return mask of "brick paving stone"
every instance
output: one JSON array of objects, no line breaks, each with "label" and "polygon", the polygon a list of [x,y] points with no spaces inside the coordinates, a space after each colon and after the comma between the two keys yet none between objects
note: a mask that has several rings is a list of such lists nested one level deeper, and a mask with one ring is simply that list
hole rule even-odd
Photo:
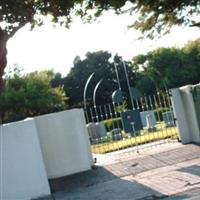
[{"label": "brick paving stone", "polygon": [[[71,200],[80,199],[86,199],[92,196],[92,199],[105,199],[110,195],[106,193],[110,193],[122,191],[122,188],[127,186],[127,192],[133,195],[131,191],[140,188],[145,193],[140,195],[141,191],[136,191],[139,193],[134,197],[138,197],[138,200],[148,199],[152,199],[157,196],[161,196],[163,198],[167,195],[173,195],[184,191],[193,189],[196,187],[200,187],[200,146],[192,144],[173,149],[168,151],[145,156],[143,157],[140,156],[130,159],[114,163],[101,166],[97,166],[92,170],[54,180],[50,180],[50,184],[53,192],[60,191],[64,191],[65,195],[72,195],[71,198],[62,198]],[[120,199],[126,194],[119,194],[119,198],[116,194],[113,194],[115,199]],[[102,198],[98,196],[100,192],[104,193]],[[84,198],[75,195],[84,194]],[[92,193],[94,188],[98,195]],[[134,199],[129,196],[127,199]],[[113,183],[117,185],[109,185]],[[104,188],[101,191],[101,186]],[[118,190],[118,187],[123,187]]]},{"label": "brick paving stone", "polygon": [[[191,145],[181,147],[176,149],[170,150],[166,152],[158,153],[154,155],[149,155],[144,157],[138,158],[130,159],[127,161],[111,164],[103,166],[106,167],[104,168],[110,170],[116,175],[120,177],[122,177],[126,176],[130,174],[140,173],[149,170],[159,168],[165,166],[171,165],[193,159],[200,158],[200,146],[191,144]],[[131,163],[137,163],[136,167],[132,167]]]},{"label": "brick paving stone", "polygon": [[188,173],[184,174],[179,171],[169,171],[164,174],[154,175],[150,175],[147,177],[141,178],[137,178],[133,179],[136,180],[140,183],[148,187],[150,187],[154,190],[158,191],[161,193],[169,196],[172,195],[185,191],[185,190],[189,190],[200,186],[200,177],[198,177],[194,175]]},{"label": "brick paving stone", "polygon": [[177,195],[173,195],[169,197],[164,198],[163,200],[199,200],[200,198],[199,193],[200,195],[200,188],[196,188],[194,189],[189,190],[176,194]]}]

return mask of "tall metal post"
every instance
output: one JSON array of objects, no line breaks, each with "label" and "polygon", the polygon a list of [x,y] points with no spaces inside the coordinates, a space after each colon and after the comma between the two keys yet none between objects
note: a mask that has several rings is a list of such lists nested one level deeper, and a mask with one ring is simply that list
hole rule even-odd
[{"label": "tall metal post", "polygon": [[125,74],[128,87],[130,97],[131,101],[132,109],[134,109],[133,97],[132,94],[129,80],[127,71],[126,66],[123,60],[122,61],[122,62],[124,69]]},{"label": "tall metal post", "polygon": [[114,61],[114,64],[116,75],[119,88],[120,92],[121,90],[121,86],[119,78],[119,75],[116,63]]}]

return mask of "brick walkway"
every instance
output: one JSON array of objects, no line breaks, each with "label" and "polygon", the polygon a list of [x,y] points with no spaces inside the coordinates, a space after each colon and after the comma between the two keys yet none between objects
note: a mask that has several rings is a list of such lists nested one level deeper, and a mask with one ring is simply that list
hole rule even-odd
[{"label": "brick walkway", "polygon": [[[91,190],[99,185],[107,184],[113,182],[120,185],[121,184],[117,183],[123,179],[130,182],[130,180],[145,185],[149,188],[153,188],[164,196],[178,193],[184,191],[176,188],[175,186],[180,185],[181,177],[176,177],[176,179],[171,178],[167,178],[167,173],[168,169],[172,169],[180,163],[184,163],[192,161],[200,162],[200,146],[191,144],[189,145],[181,146],[177,148],[163,152],[132,159],[127,160],[123,162],[105,165],[101,167],[97,167],[93,170],[66,177],[50,181],[51,186],[52,190],[56,195],[61,194],[57,191],[64,191],[64,194],[68,195],[76,193],[76,194],[80,193],[80,195],[89,189]],[[148,176],[150,171],[150,175],[157,174],[158,178],[156,181],[152,181],[156,178],[153,176],[148,178],[144,177],[146,172]],[[162,175],[166,174],[164,178],[160,179],[158,175]],[[200,165],[197,170],[200,176]],[[171,171],[172,178],[176,173]],[[169,193],[170,187],[173,192]],[[75,198],[68,198],[71,199],[77,199]],[[163,182],[165,186],[163,188]]]},{"label": "brick walkway", "polygon": [[130,175],[135,175],[142,172],[147,171],[154,169],[172,165],[182,162],[194,159],[200,158],[200,147],[196,145],[185,145],[185,146],[178,147],[180,148],[170,150],[165,152],[153,154],[154,155],[148,155],[143,157],[131,159],[126,161],[112,164],[108,165],[105,165],[104,168],[109,171],[113,174],[119,177],[122,177]]}]

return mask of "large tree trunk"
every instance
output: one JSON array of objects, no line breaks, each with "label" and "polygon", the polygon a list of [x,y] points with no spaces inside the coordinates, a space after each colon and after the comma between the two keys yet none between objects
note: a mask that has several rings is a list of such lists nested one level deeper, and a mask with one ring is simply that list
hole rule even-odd
[{"label": "large tree trunk", "polygon": [[3,31],[0,27],[0,92],[2,91],[4,83],[3,85],[3,78],[4,70],[7,64],[7,52],[6,45],[9,37],[6,31]]}]

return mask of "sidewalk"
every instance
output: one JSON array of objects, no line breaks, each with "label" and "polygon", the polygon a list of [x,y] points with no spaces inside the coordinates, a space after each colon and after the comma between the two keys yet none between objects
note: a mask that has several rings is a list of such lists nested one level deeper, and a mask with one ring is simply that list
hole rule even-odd
[{"label": "sidewalk", "polygon": [[167,147],[165,152],[162,146],[162,152],[158,153],[158,150],[152,154],[130,158],[126,160],[106,165],[100,166],[90,171],[51,181],[51,187],[53,190],[53,194],[51,199],[56,200],[111,200],[109,199],[118,200],[152,200],[156,199],[173,200],[190,199],[195,200],[200,199],[200,146],[191,144],[189,145],[178,145],[170,149]]}]

